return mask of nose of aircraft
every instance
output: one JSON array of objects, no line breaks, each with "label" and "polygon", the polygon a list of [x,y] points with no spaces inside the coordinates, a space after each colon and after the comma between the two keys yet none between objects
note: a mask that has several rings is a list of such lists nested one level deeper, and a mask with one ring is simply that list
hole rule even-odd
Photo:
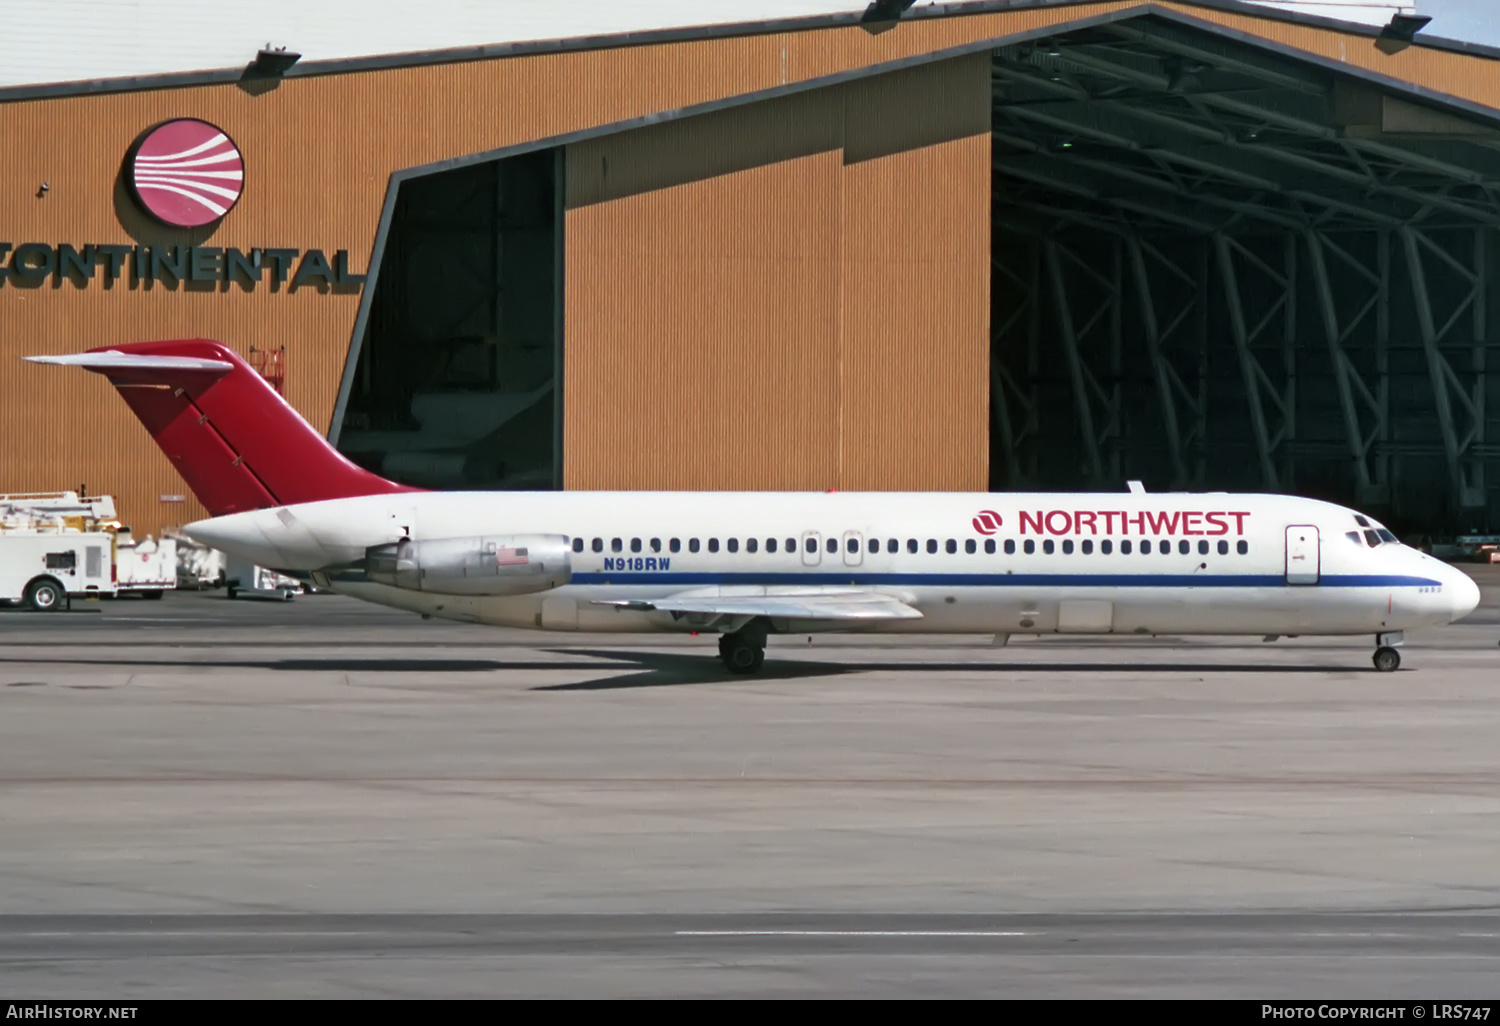
[{"label": "nose of aircraft", "polygon": [[1462,571],[1454,567],[1446,567],[1444,574],[1444,591],[1452,595],[1452,620],[1456,621],[1468,615],[1478,606],[1481,597],[1480,590],[1475,581]]}]

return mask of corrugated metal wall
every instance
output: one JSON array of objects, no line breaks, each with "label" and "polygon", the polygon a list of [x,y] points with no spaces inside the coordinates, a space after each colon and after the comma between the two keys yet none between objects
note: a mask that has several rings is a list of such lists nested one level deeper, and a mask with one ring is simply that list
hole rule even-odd
[{"label": "corrugated metal wall", "polygon": [[569,488],[983,489],[987,474],[989,155],[988,56],[983,54],[574,145],[567,153],[565,481]]},{"label": "corrugated metal wall", "polygon": [[[393,170],[860,68],[961,44],[1142,5],[1121,0],[915,21],[877,34],[854,28],[793,32],[290,79],[269,90],[224,85],[0,103],[0,242],[169,243],[349,249],[356,271],[366,267]],[[674,151],[623,202],[643,232],[686,223],[686,206],[731,213],[717,233],[706,220],[696,243],[719,267],[682,256],[684,282],[719,289],[733,277],[723,238],[736,238],[770,278],[739,281],[739,292],[764,299],[722,310],[702,304],[685,325],[708,346],[724,346],[737,333],[770,348],[741,347],[712,372],[676,350],[657,374],[681,374],[718,396],[749,392],[778,432],[775,445],[725,430],[723,411],[658,409],[660,419],[698,425],[691,449],[656,448],[658,461],[699,462],[700,486],[728,484],[723,467],[766,467],[803,439],[845,438],[831,468],[825,440],[794,475],[780,472],[787,486],[872,486],[903,460],[935,463],[929,482],[959,482],[982,454],[982,433],[931,449],[937,421],[970,418],[981,379],[954,363],[925,362],[912,339],[939,323],[959,335],[975,330],[951,297],[968,295],[961,285],[932,294],[903,282],[984,273],[947,260],[986,217],[944,202],[941,193],[966,193],[979,137],[933,145],[902,142],[899,123],[919,130],[944,110],[883,122],[879,100],[870,100],[873,158],[859,158],[858,99],[846,101],[841,147],[817,148],[828,119],[813,96],[802,100],[808,124],[764,126],[726,151],[745,166],[709,177]],[[88,485],[117,495],[123,516],[142,532],[202,515],[197,505],[162,505],[157,497],[186,489],[103,381],[82,373],[18,364],[20,354],[76,350],[117,340],[205,335],[239,348],[287,346],[289,400],[322,428],[329,421],[359,302],[353,294],[132,287],[95,281],[82,290],[67,282],[31,290],[0,284],[0,491]],[[153,123],[184,115],[206,118],[231,133],[247,157],[243,200],[209,235],[167,235],[139,218],[116,180],[131,140]],[[1365,37],[1171,3],[1199,18],[1500,106],[1500,63],[1414,47],[1387,56]],[[950,385],[953,408],[900,406],[899,418],[881,415],[914,379],[916,392],[933,395]],[[835,422],[819,403],[832,389],[842,394]],[[844,362],[834,385],[817,375],[836,358]],[[578,480],[608,478],[608,467],[580,468]],[[749,486],[766,478],[749,468],[732,482]],[[623,314],[654,325],[658,316],[645,308]],[[857,451],[846,445],[852,431],[872,441]],[[655,296],[663,305],[681,301],[677,289]],[[676,167],[682,184],[653,177]],[[825,210],[814,197],[838,198]]]}]

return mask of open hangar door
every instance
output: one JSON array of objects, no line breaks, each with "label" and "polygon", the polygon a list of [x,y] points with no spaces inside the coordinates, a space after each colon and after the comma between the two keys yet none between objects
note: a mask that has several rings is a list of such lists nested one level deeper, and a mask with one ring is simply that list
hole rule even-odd
[{"label": "open hangar door", "polygon": [[1310,494],[1377,512],[1410,534],[1500,529],[1500,365],[1489,367],[1497,329],[1495,229],[1500,226],[1500,120],[1251,41],[1146,15],[1004,47],[993,54],[992,487],[1110,489],[1136,477],[1152,488],[1262,490]]}]

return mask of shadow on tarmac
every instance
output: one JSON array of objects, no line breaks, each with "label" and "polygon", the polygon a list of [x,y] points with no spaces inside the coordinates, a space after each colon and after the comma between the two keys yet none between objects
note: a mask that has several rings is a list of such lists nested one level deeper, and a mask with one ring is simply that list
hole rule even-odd
[{"label": "shadow on tarmac", "polygon": [[551,654],[603,660],[602,664],[533,660],[339,657],[276,659],[82,659],[75,656],[39,657],[0,657],[0,664],[109,666],[113,667],[175,667],[189,669],[256,669],[286,672],[396,673],[483,673],[517,671],[621,670],[623,675],[531,688],[536,691],[582,691],[774,681],[838,676],[856,673],[1096,674],[1101,673],[1161,674],[1176,675],[1237,673],[1270,674],[1317,674],[1355,670],[1376,673],[1369,666],[1232,664],[1223,663],[1051,662],[858,662],[850,663],[797,661],[771,655],[760,672],[750,675],[731,674],[714,655],[666,653],[634,650],[548,649]]}]

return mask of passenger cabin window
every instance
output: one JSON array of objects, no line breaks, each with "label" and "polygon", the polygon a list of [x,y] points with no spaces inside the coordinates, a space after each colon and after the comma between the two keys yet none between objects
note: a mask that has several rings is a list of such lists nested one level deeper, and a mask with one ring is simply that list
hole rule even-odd
[{"label": "passenger cabin window", "polygon": [[726,547],[728,552],[733,553],[737,552],[739,547],[738,539],[732,537],[726,540]]},{"label": "passenger cabin window", "polygon": [[977,550],[977,542],[973,539],[967,539],[965,542],[965,552],[969,554],[974,554]]},{"label": "passenger cabin window", "polygon": [[1027,554],[1033,554],[1035,551],[1035,542],[1031,539],[1027,539],[1024,543],[1024,552]]},{"label": "passenger cabin window", "polygon": [[649,544],[652,552],[658,553],[662,551],[662,542],[660,538],[651,538]]},{"label": "passenger cabin window", "polygon": [[717,553],[719,550],[719,540],[716,538],[709,538],[707,541],[707,550],[711,553]]},{"label": "passenger cabin window", "polygon": [[846,539],[846,549],[847,553],[852,554],[858,553],[859,549],[859,543],[857,538],[851,538]]},{"label": "passenger cabin window", "polygon": [[699,553],[700,545],[698,538],[693,538],[688,540],[688,549],[690,553]]},{"label": "passenger cabin window", "polygon": [[898,552],[900,546],[898,539],[893,538],[886,540],[887,552],[891,554]]},{"label": "passenger cabin window", "polygon": [[579,537],[572,540],[572,549],[575,553],[579,553],[583,552],[585,547],[583,538]]},{"label": "passenger cabin window", "polygon": [[1179,541],[1178,550],[1180,554],[1187,554],[1190,552],[1191,546],[1189,542],[1184,539]]},{"label": "passenger cabin window", "polygon": [[1105,539],[1100,542],[1100,550],[1101,554],[1110,555],[1113,548],[1113,543],[1110,539]]},{"label": "passenger cabin window", "polygon": [[926,543],[926,551],[930,554],[936,554],[938,550],[938,544],[936,539],[928,539]]},{"label": "passenger cabin window", "polygon": [[816,539],[812,537],[808,537],[805,541],[805,551],[808,553],[813,553],[817,551],[817,543]]},{"label": "passenger cabin window", "polygon": [[1217,543],[1217,551],[1219,555],[1227,555],[1229,552],[1229,543],[1225,540],[1220,539]]},{"label": "passenger cabin window", "polygon": [[754,537],[746,539],[746,549],[747,553],[756,553],[758,549],[758,540]]},{"label": "passenger cabin window", "polygon": [[1044,554],[1053,554],[1055,550],[1055,546],[1052,539],[1045,539],[1042,546]]},{"label": "passenger cabin window", "polygon": [[598,553],[603,551],[604,547],[604,542],[602,538],[597,538],[597,537],[592,540],[591,547],[593,552]]},{"label": "passenger cabin window", "polygon": [[867,544],[867,549],[870,554],[877,554],[880,550],[880,542],[875,539],[870,539]]},{"label": "passenger cabin window", "polygon": [[1015,554],[1016,548],[1014,539],[1005,539],[1004,550],[1007,555]]},{"label": "passenger cabin window", "polygon": [[1140,543],[1140,552],[1143,554],[1149,554],[1152,550],[1151,541],[1148,539],[1143,539]]},{"label": "passenger cabin window", "polygon": [[838,550],[838,542],[836,538],[829,537],[826,541],[826,551],[831,554],[836,554]]},{"label": "passenger cabin window", "polygon": [[1244,540],[1239,540],[1237,543],[1237,554],[1244,555],[1248,553],[1248,542]]},{"label": "passenger cabin window", "polygon": [[1121,554],[1128,555],[1132,553],[1132,540],[1125,539],[1120,542],[1120,550]]},{"label": "passenger cabin window", "polygon": [[621,538],[614,538],[611,542],[611,551],[618,553],[623,551],[623,543]]},{"label": "passenger cabin window", "polygon": [[642,551],[642,543],[640,538],[632,538],[630,544],[630,551],[633,553],[638,553]]},{"label": "passenger cabin window", "polygon": [[919,542],[915,539],[907,539],[907,548],[908,552],[914,554],[919,551]]},{"label": "passenger cabin window", "polygon": [[1065,539],[1062,543],[1062,550],[1063,554],[1071,554],[1074,550],[1074,542],[1070,539]]},{"label": "passenger cabin window", "polygon": [[[985,540],[984,546],[986,554],[994,554],[996,551],[996,544],[995,539],[991,538]],[[1013,550],[1013,542],[1009,541],[1007,543]]]},{"label": "passenger cabin window", "polygon": [[[785,542],[785,551],[788,553],[792,553],[796,552],[797,547],[795,538],[787,538]],[[807,550],[812,552],[812,549]]]},{"label": "passenger cabin window", "polygon": [[1091,554],[1093,550],[1093,541],[1086,539],[1081,541],[1080,546],[1082,554]]},{"label": "passenger cabin window", "polygon": [[680,539],[676,538],[672,538],[669,542],[669,551],[673,553],[679,552],[681,547]]},{"label": "passenger cabin window", "polygon": [[1206,540],[1200,540],[1197,546],[1199,555],[1204,555],[1208,554],[1210,549],[1209,542]]},{"label": "passenger cabin window", "polygon": [[766,551],[773,554],[778,551],[778,540],[775,538],[768,538],[766,542]]},{"label": "passenger cabin window", "polygon": [[945,551],[949,554],[956,554],[957,550],[957,544],[955,539],[948,539],[945,544]]}]

